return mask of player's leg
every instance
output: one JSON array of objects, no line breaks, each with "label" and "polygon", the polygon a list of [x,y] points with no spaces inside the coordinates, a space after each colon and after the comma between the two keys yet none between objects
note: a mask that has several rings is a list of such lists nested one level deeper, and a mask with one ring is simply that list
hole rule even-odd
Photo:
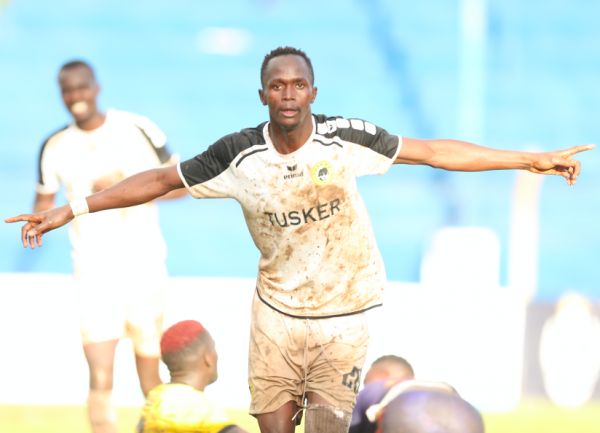
[{"label": "player's leg", "polygon": [[116,433],[116,410],[112,402],[113,376],[113,370],[116,346],[123,333],[123,317],[121,305],[116,287],[110,273],[105,271],[108,267],[103,266],[88,256],[86,260],[74,260],[75,275],[79,296],[80,322],[80,329],[84,353],[89,367],[89,382],[88,413],[93,433]]},{"label": "player's leg", "polygon": [[299,408],[295,401],[289,401],[279,408],[272,412],[259,414],[255,414],[257,419],[261,433],[293,433],[296,427],[296,423],[294,417],[298,412]]},{"label": "player's leg", "polygon": [[156,356],[147,356],[136,353],[135,356],[137,373],[139,378],[141,389],[146,397],[150,390],[157,386],[162,382],[159,373],[159,365],[160,357]]},{"label": "player's leg", "polygon": [[333,405],[328,401],[317,394],[312,392],[307,394],[308,400],[308,404],[306,409],[305,422],[305,433],[347,433],[349,429],[351,418],[351,412],[344,410]]},{"label": "player's leg", "polygon": [[113,374],[113,370],[115,351],[118,340],[113,340],[98,342],[86,342],[83,347],[85,356],[89,367],[89,382],[88,413],[93,433],[116,433],[117,429],[116,422],[116,411],[112,402]]},{"label": "player's leg", "polygon": [[131,339],[134,349],[137,373],[141,389],[145,397],[155,387],[162,383],[159,373],[160,353],[160,339],[162,331],[162,313],[155,313],[153,307],[146,311],[142,306],[137,312],[138,314],[127,323],[127,334]]},{"label": "player's leg", "polygon": [[306,386],[308,403],[305,415],[305,433],[346,433],[349,428],[351,416],[360,382],[360,377],[366,354],[369,339],[368,332],[367,319],[365,314],[357,314],[335,318],[310,320],[309,325],[308,353],[309,357],[307,381]]},{"label": "player's leg", "polygon": [[155,387],[162,383],[159,373],[160,355],[160,341],[163,327],[164,295],[167,279],[166,269],[163,263],[159,261],[149,266],[150,270],[143,271],[146,264],[139,265],[138,270],[132,269],[124,283],[128,285],[129,295],[126,312],[126,335],[131,339],[135,355],[136,367],[141,389],[145,396]]},{"label": "player's leg", "polygon": [[305,332],[303,328],[295,326],[294,321],[302,322],[297,319],[291,319],[272,309],[255,296],[253,303],[248,362],[249,384],[251,395],[250,413],[256,417],[262,433],[292,433],[300,420],[303,390],[302,386],[304,375],[303,371],[304,360],[303,353]]}]

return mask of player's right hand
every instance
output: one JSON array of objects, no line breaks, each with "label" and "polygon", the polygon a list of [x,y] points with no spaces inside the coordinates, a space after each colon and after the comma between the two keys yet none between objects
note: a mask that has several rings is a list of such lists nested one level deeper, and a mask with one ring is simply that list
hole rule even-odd
[{"label": "player's right hand", "polygon": [[65,205],[60,207],[33,214],[23,214],[5,219],[5,223],[11,223],[23,221],[27,223],[21,227],[21,237],[24,248],[30,247],[34,249],[36,245],[41,247],[43,234],[64,225],[73,219],[73,214],[69,205]]}]

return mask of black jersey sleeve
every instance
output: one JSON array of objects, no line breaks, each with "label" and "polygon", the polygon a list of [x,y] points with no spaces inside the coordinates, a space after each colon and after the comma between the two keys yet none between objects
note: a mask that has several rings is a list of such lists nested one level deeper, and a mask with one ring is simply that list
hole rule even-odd
[{"label": "black jersey sleeve", "polygon": [[206,182],[216,177],[228,169],[232,161],[231,156],[228,151],[228,137],[224,137],[210,146],[203,152],[188,160],[181,162],[180,166],[182,174],[189,187]]},{"label": "black jersey sleeve", "polygon": [[38,153],[37,164],[37,192],[44,194],[52,194],[57,192],[60,187],[58,176],[56,172],[56,164],[53,162],[57,160],[51,156],[48,151],[49,143],[69,127],[65,125],[48,136],[43,142]]},{"label": "black jersey sleeve", "polygon": [[325,141],[333,141],[344,147],[348,147],[348,152],[352,157],[353,164],[357,175],[372,174],[380,174],[386,171],[394,161],[401,145],[401,140],[398,135],[390,134],[384,129],[370,122],[360,119],[353,118],[349,119],[337,116],[333,117],[328,117],[321,115],[315,116],[317,124],[317,141],[320,137]]},{"label": "black jersey sleeve", "polygon": [[371,123],[358,119],[349,119],[350,124],[356,127],[345,128],[339,129],[339,135],[341,139],[366,147],[390,159],[395,157],[399,143],[399,136],[390,134],[384,129]]},{"label": "black jersey sleeve", "polygon": [[322,115],[316,115],[317,129],[317,133],[327,139],[331,139],[337,136],[341,140],[359,145],[370,149],[388,158],[392,158],[396,155],[399,144],[399,137],[389,133],[384,129],[370,122],[360,119],[347,119],[339,116],[329,117]]},{"label": "black jersey sleeve", "polygon": [[198,184],[203,183],[218,176],[230,167],[233,161],[243,152],[253,146],[255,142],[246,130],[241,132],[230,134],[223,137],[213,144],[205,151],[188,160],[181,163],[181,171],[190,187]]},{"label": "black jersey sleeve", "polygon": [[180,173],[186,185],[195,197],[223,197],[232,196],[235,188],[236,163],[243,159],[247,153],[252,152],[252,148],[256,146],[264,146],[264,140],[256,127],[222,137],[205,151],[192,158],[180,163]]}]

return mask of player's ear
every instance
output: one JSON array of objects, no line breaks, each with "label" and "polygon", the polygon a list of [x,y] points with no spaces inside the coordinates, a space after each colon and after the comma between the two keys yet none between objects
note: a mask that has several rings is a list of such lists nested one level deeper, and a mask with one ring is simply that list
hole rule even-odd
[{"label": "player's ear", "polygon": [[207,367],[211,368],[215,366],[217,362],[217,356],[215,351],[214,350],[210,350],[205,352],[204,357],[204,361]]},{"label": "player's ear", "polygon": [[261,101],[262,104],[266,106],[267,104],[266,96],[265,95],[263,89],[258,89],[259,97]]},{"label": "player's ear", "polygon": [[311,105],[315,100],[317,95],[318,90],[317,87],[313,87],[312,92],[311,98],[310,101]]}]

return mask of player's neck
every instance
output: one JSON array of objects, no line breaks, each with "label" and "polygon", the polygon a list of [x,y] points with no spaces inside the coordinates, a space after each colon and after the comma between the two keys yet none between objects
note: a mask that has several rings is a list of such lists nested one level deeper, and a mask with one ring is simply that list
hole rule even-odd
[{"label": "player's neck", "polygon": [[173,372],[171,375],[171,379],[170,383],[174,383],[188,385],[200,391],[204,391],[204,388],[208,385],[209,381],[205,375],[189,372]]},{"label": "player's neck", "polygon": [[103,125],[106,119],[106,114],[101,112],[96,112],[91,116],[87,119],[75,122],[78,128],[87,131],[95,130],[96,129]]},{"label": "player's neck", "polygon": [[297,127],[289,129],[270,121],[269,128],[269,135],[275,149],[282,154],[288,154],[297,150],[305,144],[311,136],[313,131],[312,119],[309,115],[309,121],[301,123]]}]

